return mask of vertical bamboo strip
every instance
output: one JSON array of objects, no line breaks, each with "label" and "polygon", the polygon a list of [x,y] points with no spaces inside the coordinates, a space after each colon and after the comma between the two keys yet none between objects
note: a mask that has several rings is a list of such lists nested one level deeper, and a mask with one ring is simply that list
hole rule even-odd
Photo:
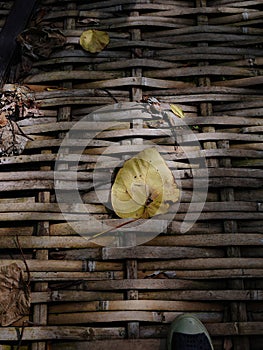
[{"label": "vertical bamboo strip", "polygon": [[[212,104],[211,102],[203,102],[201,103],[200,104],[200,115],[204,117],[208,117],[213,115],[213,111]],[[211,84],[210,77],[200,77],[198,80],[198,85],[201,87],[207,87],[211,86]],[[208,16],[206,15],[198,15],[197,18],[197,25],[207,25],[208,23]],[[203,144],[203,148],[206,149],[216,149],[217,147],[216,142],[204,142]],[[207,166],[210,167],[216,168],[218,167],[218,163],[217,159],[215,159],[211,158],[207,160]],[[207,6],[207,0],[196,0],[196,7],[198,8],[202,8]],[[202,128],[202,132],[204,133],[208,133],[215,132],[215,128],[212,126],[207,126]],[[199,62],[199,66],[202,66],[209,65],[209,61],[202,61],[204,62]],[[198,43],[197,46],[208,47],[208,43],[202,42],[203,43]]]},{"label": "vertical bamboo strip", "polygon": [[[126,265],[125,263],[126,273],[126,278],[129,279],[136,279],[138,278],[137,273],[137,260],[135,259],[126,259]],[[131,339],[139,338],[139,322],[128,322],[127,325],[127,337]],[[127,246],[133,246],[135,242],[136,238],[136,237],[131,234],[128,235],[130,236],[125,236],[123,237],[123,241],[122,243]],[[127,290],[126,294],[126,298],[129,300],[138,300],[138,291],[136,290]],[[131,140],[124,140],[120,143],[123,144],[131,144]]]},{"label": "vertical bamboo strip", "polygon": [[[137,259],[127,259],[126,262],[126,272],[127,278],[132,279],[137,279]],[[127,336],[132,339],[139,338],[139,322],[128,322],[127,327]],[[138,87],[132,87],[131,92],[131,101],[137,101],[139,102],[142,98],[142,89]],[[131,31],[131,40],[141,40],[141,29],[137,28],[133,28]],[[138,300],[138,290],[127,290],[127,300]],[[142,68],[132,68],[132,77],[142,77]],[[134,51],[132,53],[132,58],[136,58],[141,55],[141,48],[134,48]],[[139,16],[139,11],[133,11],[129,16]],[[137,127],[134,124],[133,127]]]},{"label": "vertical bamboo strip", "polygon": [[[210,117],[213,113],[212,106],[212,102],[203,102],[205,103],[200,103],[200,112],[201,116]],[[211,86],[211,82],[209,77],[199,77],[198,82],[200,87],[207,87]],[[205,15],[200,15],[198,16],[197,17],[197,25],[207,25],[208,23],[208,17]],[[216,142],[212,142],[211,141],[207,142],[204,142],[203,145],[204,149],[216,149],[217,147]],[[208,166],[211,167],[218,167],[218,161],[212,158],[207,160]],[[215,128],[212,126],[207,126],[202,128],[202,132],[207,133],[215,132]],[[207,6],[206,1],[207,0],[196,0],[196,7],[198,8]],[[205,61],[199,63],[199,66],[209,65],[209,62]],[[198,46],[206,47],[209,45],[206,43],[198,43]]]},{"label": "vertical bamboo strip", "polygon": [[[230,313],[231,321],[236,322],[246,322],[247,318],[246,303],[242,302],[231,302],[230,307]],[[240,350],[249,350],[250,346],[248,337],[242,337],[242,339],[238,337],[234,337],[233,341],[235,349]],[[221,201],[234,201],[235,199],[234,189],[229,187],[220,189]],[[236,220],[224,220],[224,229],[225,233],[238,233],[238,229]],[[240,279],[231,279],[228,283],[230,289],[245,290],[244,280]],[[227,249],[227,257],[241,257],[241,252],[240,247],[236,246],[229,246]],[[220,165],[223,167],[231,167],[231,158],[225,158],[221,160]],[[229,149],[229,141],[222,141],[218,143],[221,148]]]},{"label": "vertical bamboo strip", "polygon": [[[142,89],[138,87],[132,87],[131,92],[131,100],[139,102],[142,98]],[[137,28],[133,28],[135,29],[131,29],[131,40],[136,40],[134,41],[141,40],[141,29]],[[132,77],[142,77],[142,69],[140,68],[132,68]],[[137,48],[135,47],[132,54],[132,58],[137,58],[141,56],[142,54],[142,50],[141,48]],[[131,12],[130,16],[139,16],[139,12],[137,11],[133,11],[135,12]]]},{"label": "vertical bamboo strip", "polygon": [[[47,324],[48,311],[46,303],[42,305],[36,305],[34,312],[34,323]],[[58,113],[58,121],[69,121],[71,118],[71,106],[64,106],[59,108]],[[39,222],[39,235],[47,235],[49,232],[49,221],[45,222]],[[47,342],[37,342],[32,344],[32,350],[45,350],[47,347]],[[48,250],[39,250],[35,258],[43,260],[48,260]],[[40,200],[46,203],[50,202],[50,192],[43,192],[38,195]],[[74,28],[75,19],[69,18],[65,18],[65,29],[70,29]],[[37,283],[35,287],[35,291],[46,291],[48,288],[48,283]],[[63,82],[62,86],[65,88],[72,88],[72,82]],[[76,3],[72,3],[67,5],[68,10],[76,8]],[[62,67],[66,70],[72,70],[72,65],[69,65]],[[44,167],[40,170],[50,170],[50,167]],[[61,134],[60,137],[64,137],[64,134]]]},{"label": "vertical bamboo strip", "polygon": [[[247,319],[244,303],[238,303],[234,302],[236,303],[231,303],[231,319],[234,321],[246,321]],[[235,336],[234,340],[235,349],[242,350],[249,349],[249,345],[248,338],[240,339]],[[225,188],[220,193],[222,201],[229,201],[234,200],[234,193],[233,189]],[[224,229],[225,233],[230,233],[237,232],[237,225],[236,221],[232,220],[233,221],[224,221]],[[201,106],[201,115],[208,116],[213,114],[213,109],[211,103],[202,103]],[[216,167],[222,166],[227,167],[231,166],[231,159],[225,159],[219,164],[218,160],[211,159],[209,165],[209,166]],[[229,144],[224,142],[218,143],[218,146],[217,146],[216,142],[209,142],[204,144],[204,148],[216,148],[219,146],[221,148],[229,148]],[[240,256],[240,249],[237,247],[229,247],[227,250],[227,256],[237,257]],[[233,289],[244,289],[243,281],[232,281],[232,279],[229,283]],[[199,78],[200,86],[209,86],[211,85],[209,77]],[[198,25],[203,25],[208,23],[208,16],[198,16]],[[200,8],[206,6],[206,0],[196,0]],[[215,128],[210,126],[201,130],[204,132],[215,132]],[[203,43],[199,45],[208,45]],[[209,64],[205,62],[204,64]]]},{"label": "vertical bamboo strip", "polygon": [[[69,121],[71,118],[71,107],[69,106],[64,106],[59,108],[58,115],[58,120],[61,121]],[[75,29],[75,18],[67,17],[64,21],[64,29],[68,30],[73,29],[71,30]],[[71,89],[73,85],[71,81],[65,81],[61,84],[63,88]],[[72,2],[74,3],[68,3],[67,5],[67,9],[68,11],[77,9],[76,8],[76,3]],[[71,64],[66,64],[68,65],[63,65],[63,69],[66,71],[72,71],[73,67]],[[71,45],[68,45],[67,48],[68,50],[75,48]]]},{"label": "vertical bamboo strip", "polygon": [[[34,306],[33,317],[33,322],[36,324],[47,325],[48,311],[47,304],[43,303],[44,304],[38,304]],[[37,234],[40,236],[49,236],[49,221],[40,221],[37,226]],[[48,292],[48,282],[37,282],[34,287],[35,292]],[[49,256],[49,252],[48,249],[40,249],[42,250],[37,250],[36,255],[36,259],[43,260],[48,260]],[[38,196],[38,201],[42,203],[50,203],[50,192],[44,191],[46,192],[40,192]],[[32,344],[32,350],[46,350],[46,342],[36,342]],[[50,166],[44,166],[40,168],[43,171],[50,171]],[[47,153],[49,151],[43,151],[43,152]]]}]

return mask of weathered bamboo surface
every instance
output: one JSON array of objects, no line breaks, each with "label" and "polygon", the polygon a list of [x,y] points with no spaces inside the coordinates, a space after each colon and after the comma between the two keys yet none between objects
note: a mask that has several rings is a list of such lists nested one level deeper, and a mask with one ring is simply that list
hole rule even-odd
[{"label": "weathered bamboo surface", "polygon": [[[22,269],[24,278],[28,278],[25,262],[30,272],[31,300],[31,312],[7,327],[0,327],[0,349],[10,350],[22,343],[21,350],[72,349],[165,350],[169,325],[177,315],[186,312],[194,313],[204,322],[211,335],[215,349],[261,350],[263,339],[263,171],[263,109],[262,0],[237,1],[229,0],[164,0],[152,1],[140,0],[68,1],[40,0],[27,27],[48,28],[65,37],[63,45],[57,46],[48,41],[48,52],[33,42],[34,57],[23,47],[11,66],[7,83],[21,84],[31,90],[40,113],[22,118],[17,123],[29,138],[22,154],[0,157],[0,267],[16,262]],[[109,245],[103,247],[89,237],[126,222],[109,211],[110,201],[109,192],[105,183],[125,159],[138,153],[149,145],[158,147],[180,187],[180,203],[170,210],[176,213],[170,221],[169,213],[160,218],[153,218],[142,233],[150,239],[136,246],[120,248],[110,245],[114,233],[108,235]],[[98,54],[84,51],[79,43],[79,36],[87,29],[104,30],[110,35],[110,44]],[[171,118],[161,118],[152,108],[141,103],[144,95],[159,99],[163,113]],[[13,3],[0,1],[0,28],[4,25]],[[186,118],[171,117],[171,103],[181,107]],[[119,113],[115,106],[132,102],[129,113]],[[185,232],[180,231],[186,217],[195,223]],[[57,186],[65,191],[65,202],[58,201]],[[151,237],[154,227],[165,227],[159,235]],[[77,185],[80,200],[76,201],[72,197]],[[68,131],[73,129],[73,137],[64,138]],[[200,160],[205,159],[207,167],[200,166]],[[114,117],[118,120],[117,125],[111,125]],[[93,184],[96,173],[97,189]]]}]

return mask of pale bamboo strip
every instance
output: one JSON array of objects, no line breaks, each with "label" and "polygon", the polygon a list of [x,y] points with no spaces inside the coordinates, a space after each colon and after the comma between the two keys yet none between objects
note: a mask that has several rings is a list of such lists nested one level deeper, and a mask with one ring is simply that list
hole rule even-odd
[{"label": "pale bamboo strip", "polygon": [[[139,299],[143,301],[152,301],[157,300],[157,302],[169,301],[178,301],[182,300],[187,301],[227,301],[231,300],[258,301],[263,300],[263,290],[210,290],[209,292],[206,290],[184,290],[182,291],[178,290],[175,294],[174,291],[155,291],[145,292],[141,291],[139,294]],[[122,293],[104,292],[75,291],[73,290],[69,291],[63,290],[55,290],[51,292],[32,292],[32,303],[44,302],[49,303],[88,301],[98,301],[113,300],[120,301],[124,298]]]},{"label": "pale bamboo strip", "polygon": [[[91,333],[94,339],[106,339],[109,337],[112,339],[120,339],[124,338],[125,332],[124,327],[106,327],[102,329],[94,327],[72,327],[42,326],[34,326],[32,327],[25,327],[23,334],[23,340],[27,341],[38,340],[51,340],[55,338],[62,340],[87,340]],[[17,328],[13,327],[1,327],[0,332],[0,336],[2,341],[6,340],[11,341],[17,341]]]},{"label": "pale bamboo strip", "polygon": [[[165,246],[171,247],[175,246],[179,247],[183,246],[190,247],[194,246],[197,247],[212,247],[233,245],[234,246],[262,246],[262,234],[252,233],[237,233],[236,235],[232,234],[227,235],[227,237],[223,234],[215,233],[211,236],[208,234],[201,234],[175,235],[175,233],[171,232],[172,235],[166,236],[159,236],[144,244],[147,245],[160,247]],[[76,235],[78,236],[53,236],[44,238],[35,236],[29,237],[21,236],[19,240],[22,248],[25,249],[41,249],[41,247],[47,249],[55,249],[53,248],[62,249],[66,247],[69,249],[74,249],[94,248],[99,246],[89,241],[84,237]],[[14,249],[15,247],[14,237],[10,237],[9,235],[1,235],[1,249]],[[106,262],[96,262],[95,266],[108,266]],[[200,231],[204,231],[206,228],[201,226]],[[51,234],[54,229],[53,225],[51,225]],[[18,234],[20,228],[14,229]]]},{"label": "pale bamboo strip", "polygon": [[156,301],[144,300],[119,300],[117,301],[104,301],[102,304],[100,301],[90,302],[64,303],[57,305],[50,306],[50,314],[59,313],[65,314],[68,313],[99,311],[132,311],[136,310],[141,311],[175,311],[173,310],[182,311],[186,310],[191,311],[211,311],[209,312],[218,311],[222,311],[223,306],[219,303],[211,302],[207,303],[201,302],[193,302],[193,303],[186,301],[164,301],[160,300]]}]

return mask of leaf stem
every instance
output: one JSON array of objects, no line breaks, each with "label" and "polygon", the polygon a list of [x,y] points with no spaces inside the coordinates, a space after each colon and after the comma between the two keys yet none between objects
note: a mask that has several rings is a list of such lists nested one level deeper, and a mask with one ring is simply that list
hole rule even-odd
[{"label": "leaf stem", "polygon": [[118,229],[128,224],[138,221],[138,220],[142,218],[141,217],[137,218],[136,218],[120,224],[116,226],[111,228],[98,233],[94,235],[87,239],[89,241],[90,241],[102,235],[112,231],[116,229]]}]

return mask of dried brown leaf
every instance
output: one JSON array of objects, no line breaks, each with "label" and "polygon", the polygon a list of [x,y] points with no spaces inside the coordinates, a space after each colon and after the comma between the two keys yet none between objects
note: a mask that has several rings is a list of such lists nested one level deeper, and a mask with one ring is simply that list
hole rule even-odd
[{"label": "dried brown leaf", "polygon": [[0,115],[0,127],[5,127],[3,126],[7,125],[8,121],[6,117],[6,113],[5,112],[1,112]]},{"label": "dried brown leaf", "polygon": [[12,264],[0,267],[0,326],[8,326],[29,313],[30,305],[30,292],[27,284],[24,283],[23,276],[23,272],[21,268],[16,263],[12,263]]}]

